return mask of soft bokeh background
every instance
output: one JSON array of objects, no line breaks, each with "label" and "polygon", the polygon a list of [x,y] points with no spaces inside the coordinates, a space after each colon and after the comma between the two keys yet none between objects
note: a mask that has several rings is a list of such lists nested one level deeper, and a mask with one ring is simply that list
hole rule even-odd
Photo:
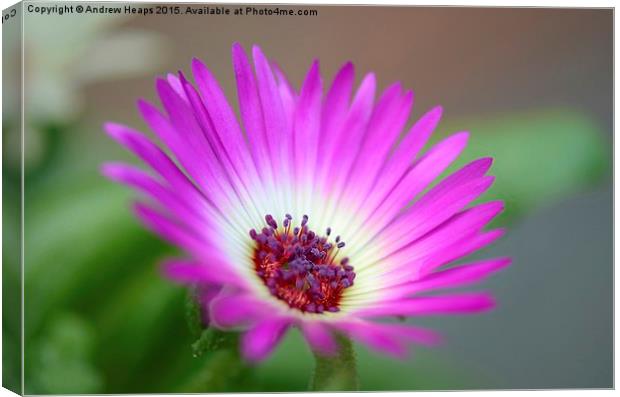
[{"label": "soft bokeh background", "polygon": [[[201,57],[219,78],[234,104],[234,77],[231,69],[230,45],[237,40],[247,47],[258,42],[298,87],[313,57],[319,58],[326,82],[346,60],[353,60],[359,74],[376,71],[381,89],[397,79],[416,92],[413,120],[435,104],[444,105],[444,118],[438,136],[464,129],[472,131],[471,143],[459,164],[482,155],[493,155],[496,184],[486,198],[504,198],[508,208],[497,224],[510,228],[505,239],[476,256],[511,255],[515,265],[483,285],[498,296],[499,309],[481,316],[420,319],[415,322],[433,327],[446,334],[447,344],[435,349],[416,348],[409,360],[397,361],[357,348],[363,390],[612,387],[612,78],[612,10],[375,7],[321,7],[314,17],[218,16],[26,16],[25,149],[25,380],[27,393],[195,392],[225,390],[305,390],[314,361],[297,331],[292,332],[271,358],[257,368],[244,369],[241,383],[236,368],[215,352],[193,357],[191,344],[196,340],[185,323],[185,290],[160,279],[156,261],[175,250],[141,228],[128,210],[132,193],[101,178],[97,168],[103,161],[133,159],[104,135],[99,126],[108,119],[144,128],[134,106],[138,97],[154,98],[154,76],[189,67],[192,56]],[[3,113],[4,175],[4,379],[5,384],[18,384],[19,330],[17,302],[7,311],[7,300],[19,295],[18,219],[19,163],[18,108],[7,107]],[[4,76],[5,94],[16,94],[19,81]],[[2,50],[11,57],[18,48],[4,45]],[[230,379],[213,375],[230,372]],[[20,65],[6,62],[5,69]]]}]

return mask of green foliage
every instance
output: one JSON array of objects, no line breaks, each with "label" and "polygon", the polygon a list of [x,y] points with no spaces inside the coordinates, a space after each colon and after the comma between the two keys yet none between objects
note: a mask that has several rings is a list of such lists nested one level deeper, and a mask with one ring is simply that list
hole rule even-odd
[{"label": "green foliage", "polygon": [[50,323],[49,327],[43,335],[32,343],[36,346],[27,358],[26,362],[32,372],[39,375],[26,385],[26,393],[31,394],[40,394],[53,393],[61,390],[67,394],[84,394],[101,392],[103,384],[102,374],[93,366],[92,357],[95,339],[94,330],[80,317],[70,314],[60,314]]}]

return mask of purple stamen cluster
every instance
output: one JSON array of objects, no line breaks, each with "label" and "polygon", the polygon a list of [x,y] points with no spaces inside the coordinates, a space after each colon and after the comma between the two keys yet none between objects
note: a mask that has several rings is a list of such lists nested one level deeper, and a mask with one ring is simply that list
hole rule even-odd
[{"label": "purple stamen cluster", "polygon": [[304,215],[299,226],[292,226],[292,215],[286,214],[280,229],[272,215],[265,216],[266,226],[259,232],[252,228],[249,233],[256,244],[253,257],[256,273],[264,282],[272,295],[286,302],[290,307],[312,313],[335,312],[339,311],[339,303],[344,289],[353,285],[355,277],[354,269],[346,257],[336,262],[339,251],[346,245],[337,235],[333,243],[327,242],[332,230],[328,227],[324,236],[320,236],[308,228],[308,216]]}]

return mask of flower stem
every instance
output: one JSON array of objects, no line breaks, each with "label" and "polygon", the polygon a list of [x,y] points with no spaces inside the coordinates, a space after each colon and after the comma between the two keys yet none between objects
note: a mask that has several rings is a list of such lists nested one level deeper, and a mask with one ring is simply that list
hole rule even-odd
[{"label": "flower stem", "polygon": [[338,352],[332,356],[324,356],[317,352],[314,352],[316,362],[315,366],[315,370],[310,381],[309,389],[313,391],[354,391],[359,389],[359,382],[357,374],[355,354],[351,341],[346,336],[338,335],[337,340],[339,347]]}]

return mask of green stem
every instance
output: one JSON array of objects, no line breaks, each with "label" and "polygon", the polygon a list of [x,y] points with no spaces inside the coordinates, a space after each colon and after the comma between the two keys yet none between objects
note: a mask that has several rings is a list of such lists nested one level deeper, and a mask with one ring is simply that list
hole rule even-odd
[{"label": "green stem", "polygon": [[202,362],[200,369],[185,382],[183,392],[195,393],[244,391],[252,375],[252,369],[242,358],[238,349],[239,337],[238,333],[220,331],[213,328],[208,328],[202,332],[201,337],[192,344],[193,356]]},{"label": "green stem", "polygon": [[351,341],[342,335],[338,335],[337,339],[339,347],[338,352],[332,356],[324,356],[314,351],[316,361],[315,370],[310,381],[309,389],[313,391],[354,391],[359,389],[359,381],[357,375],[355,353]]}]

